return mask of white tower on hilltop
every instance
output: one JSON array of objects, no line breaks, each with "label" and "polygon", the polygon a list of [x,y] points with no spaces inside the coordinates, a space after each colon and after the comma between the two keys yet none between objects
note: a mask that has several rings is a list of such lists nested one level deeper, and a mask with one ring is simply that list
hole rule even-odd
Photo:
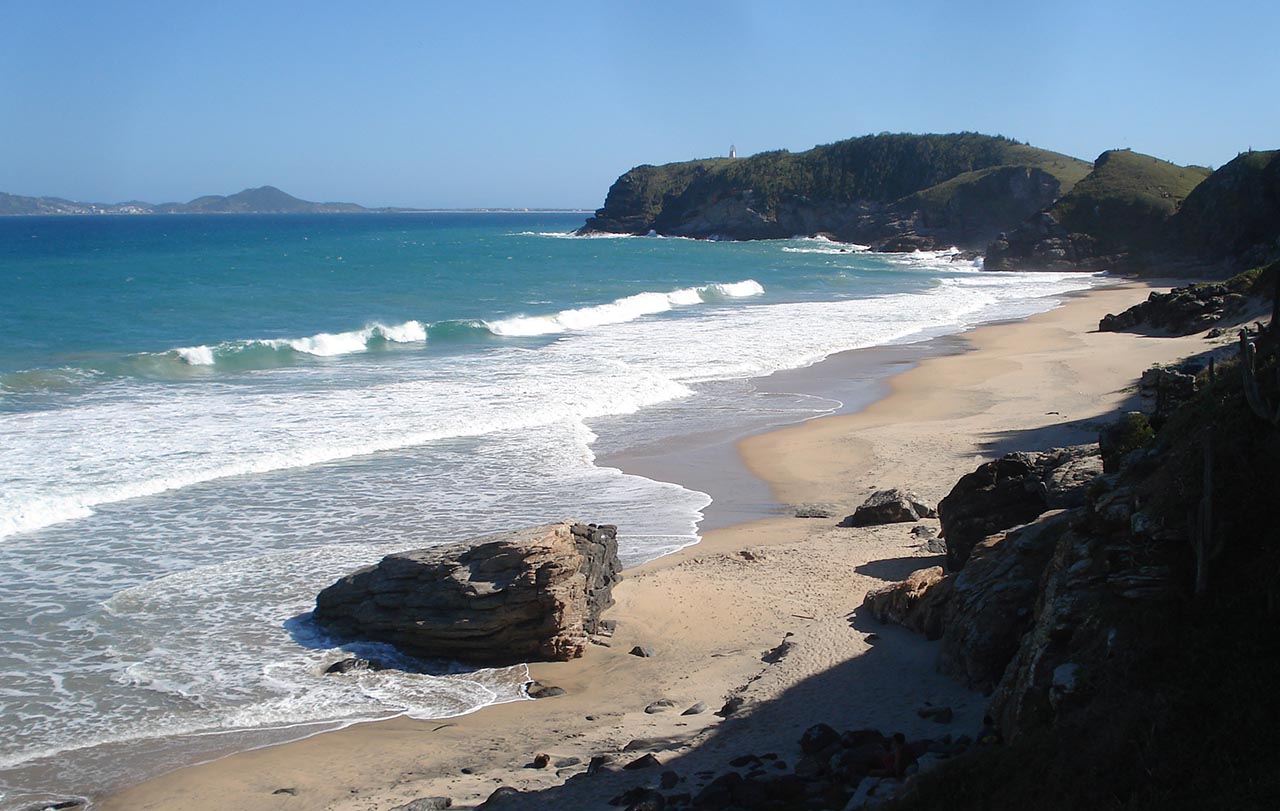
[{"label": "white tower on hilltop", "polygon": [[733,159],[737,157],[736,150],[736,146],[732,144],[729,153],[729,158]]}]

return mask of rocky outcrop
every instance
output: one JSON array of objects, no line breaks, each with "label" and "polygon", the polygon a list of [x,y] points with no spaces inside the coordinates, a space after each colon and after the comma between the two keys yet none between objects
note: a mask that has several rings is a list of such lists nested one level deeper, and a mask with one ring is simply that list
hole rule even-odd
[{"label": "rocky outcrop", "polygon": [[863,606],[878,620],[900,625],[923,635],[932,640],[942,636],[944,625],[944,614],[955,579],[946,577],[940,565],[915,571],[904,580],[867,592]]},{"label": "rocky outcrop", "polygon": [[923,518],[937,518],[936,508],[914,493],[896,488],[874,492],[871,496],[850,515],[840,522],[841,527],[861,527],[894,523],[918,521]]},{"label": "rocky outcrop", "polygon": [[1152,292],[1148,299],[1117,314],[1106,314],[1099,323],[1099,330],[1105,332],[1134,331],[1140,329],[1163,330],[1175,335],[1188,335],[1207,329],[1222,321],[1242,314],[1248,302],[1248,296],[1234,289],[1227,282],[1191,285],[1172,289],[1169,293]]},{"label": "rocky outcrop", "polygon": [[1077,507],[1084,503],[1086,486],[1102,469],[1096,445],[1084,445],[1039,452],[1016,452],[980,466],[973,472],[962,477],[937,507],[943,534],[947,544],[947,566],[950,571],[959,571],[964,567],[972,548],[988,535],[1028,522],[1047,510]]},{"label": "rocky outcrop", "polygon": [[[974,548],[964,570],[957,575],[948,590],[938,662],[938,670],[955,677],[972,689],[989,692],[1000,680],[1008,664],[1017,652],[1023,636],[1032,625],[1040,580],[1058,539],[1068,529],[1071,513],[1048,517],[1013,531],[998,533],[985,539]],[[936,599],[926,593],[924,599]]]},{"label": "rocky outcrop", "polygon": [[987,246],[984,264],[986,270],[1042,269],[1047,270],[1074,270],[1106,268],[1110,263],[1104,258],[1095,259],[1093,240],[1084,234],[1073,234],[1061,225],[1050,211],[1041,211],[1014,230],[1002,233]]},{"label": "rocky outcrop", "polygon": [[564,522],[481,537],[466,544],[426,548],[389,555],[377,564],[354,572],[319,593],[313,619],[341,636],[389,642],[410,655],[487,664],[507,664],[531,660],[566,660],[580,656],[600,622],[600,614],[612,604],[611,589],[620,576],[615,526]]}]

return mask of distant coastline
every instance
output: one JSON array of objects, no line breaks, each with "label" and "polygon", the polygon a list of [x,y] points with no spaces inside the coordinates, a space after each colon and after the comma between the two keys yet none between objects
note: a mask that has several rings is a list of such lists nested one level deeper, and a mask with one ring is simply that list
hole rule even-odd
[{"label": "distant coastline", "polygon": [[270,185],[244,190],[232,195],[209,195],[196,198],[186,203],[165,203],[155,204],[143,201],[129,201],[117,203],[100,203],[73,201],[61,198],[23,196],[0,192],[0,216],[110,215],[114,216],[172,214],[372,214],[395,213],[591,213],[591,208],[557,208],[493,207],[452,209],[388,207],[371,208],[348,202],[314,202],[300,199]]}]

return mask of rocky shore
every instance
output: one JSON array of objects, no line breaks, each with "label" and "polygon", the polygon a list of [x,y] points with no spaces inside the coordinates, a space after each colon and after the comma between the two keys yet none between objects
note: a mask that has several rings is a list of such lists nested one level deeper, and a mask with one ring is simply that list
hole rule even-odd
[{"label": "rocky shore", "polygon": [[[1101,459],[1091,445],[1119,413],[1151,409],[1158,394],[1137,388],[1141,372],[1234,340],[1097,332],[1099,319],[1145,300],[1150,288],[1131,286],[1097,290],[1025,322],[984,327],[966,335],[975,351],[931,359],[892,379],[890,395],[857,414],[827,418],[746,439],[740,451],[783,503],[828,505],[829,518],[778,517],[709,533],[701,544],[634,569],[612,589],[615,631],[574,660],[530,665],[531,679],[556,691],[537,701],[494,706],[460,719],[372,723],[178,772],[105,800],[105,810],[164,808],[180,795],[190,809],[273,809],[307,805],[349,811],[445,807],[528,808],[600,807],[843,808],[899,794],[899,803],[932,797],[934,775],[947,776],[960,803],[971,765],[1017,752],[1093,694],[1098,663],[1132,661],[1106,653],[1113,626],[1117,648],[1145,626],[1110,625],[1090,612],[1084,595],[1105,594],[1105,605],[1165,605],[1169,576],[1185,591],[1185,568],[1158,570],[1152,547],[1186,551],[1191,545],[1146,522],[1152,496],[1123,473],[1100,473]],[[878,490],[915,490],[916,520],[866,526],[837,526]],[[1006,743],[993,748],[975,745],[990,710]],[[949,564],[936,533],[962,547],[971,542],[962,565]],[[1146,451],[1136,447],[1120,455],[1140,465]],[[926,515],[935,503],[941,520]]]}]

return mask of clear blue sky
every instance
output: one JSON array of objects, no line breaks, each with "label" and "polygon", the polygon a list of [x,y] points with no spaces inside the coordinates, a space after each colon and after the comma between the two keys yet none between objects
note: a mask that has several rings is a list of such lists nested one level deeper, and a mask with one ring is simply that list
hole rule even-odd
[{"label": "clear blue sky", "polygon": [[97,201],[180,200],[270,183],[309,200],[351,200],[368,205],[597,207],[615,176],[632,166],[724,154],[733,142],[741,155],[780,147],[796,150],[870,132],[996,132],[1090,160],[1106,148],[1128,147],[1179,162],[1219,166],[1246,148],[1280,148],[1279,5],[1273,1],[1068,2],[931,0],[819,2],[296,2],[80,2],[0,0],[0,191]]}]

